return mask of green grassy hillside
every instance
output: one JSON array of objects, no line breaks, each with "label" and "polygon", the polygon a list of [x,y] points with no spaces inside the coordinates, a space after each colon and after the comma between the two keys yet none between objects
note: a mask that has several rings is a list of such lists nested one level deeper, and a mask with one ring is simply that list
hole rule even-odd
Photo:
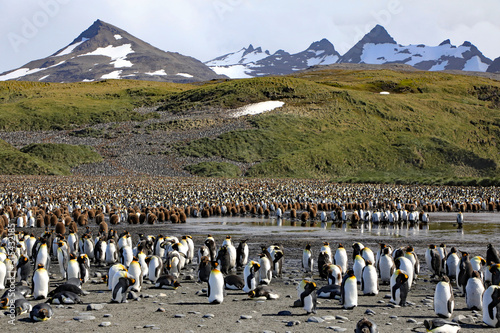
[{"label": "green grassy hillside", "polygon": [[169,94],[192,88],[192,86],[188,85],[155,82],[126,80],[105,80],[91,83],[70,83],[66,84],[12,81],[0,82],[0,130],[8,131],[29,130],[69,129],[83,125],[132,120],[142,120],[155,116],[155,113],[141,114],[133,111],[134,107],[151,106]]},{"label": "green grassy hillside", "polygon": [[[217,121],[229,122],[229,118],[220,118],[225,112],[252,103],[273,100],[285,101],[284,107],[271,112],[245,118],[251,125],[250,129],[230,131],[218,136],[172,142],[167,153],[193,157],[220,157],[228,161],[243,163],[246,177],[269,177],[323,178],[347,181],[431,182],[450,183],[454,182],[492,184],[500,178],[500,82],[479,77],[417,71],[325,69],[301,72],[291,76],[213,81],[195,85],[178,85],[143,81],[111,80],[101,82],[72,84],[56,84],[17,82],[0,82],[0,130],[36,129],[76,129],[73,135],[106,138],[104,134],[93,128],[79,129],[82,125],[129,120],[142,120],[159,115],[155,112],[140,114],[132,110],[138,106],[154,106],[166,114],[183,115],[178,119],[144,125],[144,131],[186,131],[217,126]],[[203,175],[231,176],[239,172],[230,164],[212,164],[189,165],[190,172]],[[31,172],[48,167],[37,152]],[[215,117],[189,118],[192,111],[199,115],[212,110],[223,111]],[[2,148],[6,153],[15,154],[10,148]],[[388,91],[390,95],[381,95],[380,91]],[[62,164],[71,165],[66,159]]]},{"label": "green grassy hillside", "polygon": [[[230,101],[232,108],[251,102],[276,99],[286,103],[282,110],[252,117],[253,129],[227,133],[214,139],[203,138],[176,147],[182,155],[207,157],[218,156],[236,161],[256,164],[247,171],[247,176],[354,179],[408,179],[480,177],[499,177],[499,152],[498,141],[500,134],[499,83],[488,79],[436,73],[380,71],[318,71],[285,78],[262,78],[227,82],[219,86],[209,86],[186,91],[165,102],[164,109],[185,110],[202,104],[224,106]],[[391,95],[380,95],[379,91],[389,91]],[[220,100],[212,98],[221,95]]]},{"label": "green grassy hillside", "polygon": [[4,174],[19,175],[23,174],[36,175],[69,175],[72,168],[84,163],[99,162],[103,158],[93,149],[86,146],[74,146],[62,144],[36,144],[28,146],[18,150],[4,141],[0,139],[0,174]]}]

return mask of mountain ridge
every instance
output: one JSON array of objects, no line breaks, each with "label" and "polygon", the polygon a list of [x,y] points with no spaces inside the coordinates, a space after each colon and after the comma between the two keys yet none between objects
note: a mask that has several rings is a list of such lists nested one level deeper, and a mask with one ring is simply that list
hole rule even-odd
[{"label": "mountain ridge", "polygon": [[96,20],[90,27],[85,30],[69,44],[45,58],[32,61],[17,69],[0,74],[0,80],[19,79],[30,81],[53,82],[86,82],[112,78],[117,79],[132,79],[181,83],[194,82],[222,78],[197,59],[177,53],[163,51],[135,37],[124,30],[100,20]]}]

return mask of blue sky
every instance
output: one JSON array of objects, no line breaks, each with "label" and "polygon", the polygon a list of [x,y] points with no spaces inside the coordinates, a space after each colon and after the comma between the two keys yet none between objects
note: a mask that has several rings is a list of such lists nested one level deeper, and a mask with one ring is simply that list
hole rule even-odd
[{"label": "blue sky", "polygon": [[418,1],[400,0],[352,0],[346,1],[324,0],[163,0],[0,0],[0,73],[23,65],[32,60],[43,58],[66,46],[97,19],[110,23],[163,50],[177,52],[205,61],[226,53],[236,51],[251,44],[273,52],[281,48],[292,53],[304,50],[314,41],[327,38],[342,55],[376,24],[382,24],[397,42],[404,45],[415,44],[437,45],[447,38],[456,46],[470,40],[486,56],[492,59],[500,56],[500,7],[497,0],[456,1],[422,0]]}]

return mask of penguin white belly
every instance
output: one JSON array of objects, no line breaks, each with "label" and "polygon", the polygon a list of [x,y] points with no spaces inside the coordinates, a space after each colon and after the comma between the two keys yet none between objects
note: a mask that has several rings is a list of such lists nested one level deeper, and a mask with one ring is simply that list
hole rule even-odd
[{"label": "penguin white belly", "polygon": [[498,319],[498,306],[489,306],[493,301],[493,295],[500,293],[500,286],[495,285],[491,285],[483,294],[483,322],[491,327],[499,327],[500,323]]},{"label": "penguin white belly", "polygon": [[108,289],[112,291],[113,289],[112,290],[113,279],[116,272],[120,271],[125,270],[125,267],[121,264],[116,264],[112,266],[111,266],[108,272],[108,279],[107,283]]},{"label": "penguin white belly", "polygon": [[124,270],[119,270],[121,271],[117,271],[112,278],[111,283],[111,290],[114,291],[118,283],[120,278],[125,278],[129,277],[128,272]]},{"label": "penguin white belly", "polygon": [[378,295],[379,290],[378,289],[378,279],[376,269],[373,265],[369,265],[364,268],[362,276],[362,283],[363,289],[362,291],[364,295]]},{"label": "penguin white belly", "polygon": [[116,247],[114,243],[111,243],[107,245],[105,255],[105,260],[107,264],[114,264],[116,261]]},{"label": "penguin white belly", "polygon": [[48,293],[49,285],[49,277],[48,272],[44,269],[37,269],[34,274],[33,277],[33,296],[35,299],[46,298]]},{"label": "penguin white belly", "polygon": [[129,275],[135,279],[135,284],[131,286],[132,290],[137,291],[135,292],[140,292],[142,287],[142,273],[140,265],[138,262],[132,262],[128,270]]},{"label": "penguin white belly", "polygon": [[94,245],[91,239],[86,239],[84,243],[84,252],[90,259],[94,259]]},{"label": "penguin white belly", "polygon": [[245,285],[243,289],[244,292],[247,293],[255,289],[257,285],[256,277],[255,276],[252,271],[252,267],[247,265],[246,267],[245,265],[244,274],[244,279]]},{"label": "penguin white belly", "polygon": [[362,271],[365,266],[365,264],[363,260],[355,260],[353,267],[354,273],[359,284],[360,282],[361,284],[362,275]]},{"label": "penguin white belly", "polygon": [[229,245],[227,248],[229,254],[230,260],[230,269],[235,268],[236,266],[236,249],[233,245]]},{"label": "penguin white belly", "polygon": [[347,271],[347,267],[348,263],[347,255],[345,251],[346,250],[337,250],[334,257],[335,264],[340,266],[343,274]]},{"label": "penguin white belly", "polygon": [[80,279],[80,267],[78,262],[74,259],[73,259],[69,261],[67,271],[67,279],[75,278]]},{"label": "penguin white belly", "polygon": [[208,303],[219,304],[223,302],[224,294],[224,279],[223,275],[220,271],[216,270],[212,270],[208,282],[209,286]]},{"label": "penguin white belly", "polygon": [[466,300],[467,308],[469,309],[482,310],[482,295],[485,290],[484,286],[482,282],[479,278],[470,278],[467,283],[466,288]]},{"label": "penguin white belly", "polygon": [[6,289],[5,288],[5,278],[7,273],[7,269],[5,263],[2,261],[0,261],[0,290]]},{"label": "penguin white belly", "polygon": [[452,295],[449,284],[444,282],[439,282],[436,286],[435,290],[434,299],[434,310],[437,315],[444,318],[450,318],[453,312],[454,306],[454,302],[452,299]]},{"label": "penguin white belly", "polygon": [[133,254],[132,247],[126,245],[122,247],[122,264],[126,267],[128,268],[133,258]]},{"label": "penguin white belly", "polygon": [[457,280],[459,272],[458,266],[459,268],[459,259],[457,255],[450,255],[446,261],[447,273],[447,274],[449,277],[454,279]]},{"label": "penguin white belly", "polygon": [[408,286],[410,290],[412,285],[414,274],[414,266],[410,259],[403,257],[401,257],[399,258],[401,263],[399,268],[401,271],[405,271],[408,276]]},{"label": "penguin white belly", "polygon": [[391,271],[394,265],[394,263],[391,256],[389,255],[384,255],[380,258],[378,267],[380,274],[380,279],[382,283],[390,283],[390,280],[392,273]]},{"label": "penguin white belly", "polygon": [[312,293],[304,298],[304,309],[305,309],[307,313],[311,313],[315,311],[314,310],[315,306],[314,301]]},{"label": "penguin white belly", "polygon": [[158,257],[154,256],[155,257],[152,257],[148,266],[149,275],[148,276],[149,280],[153,282],[154,284],[158,278],[160,274],[159,274],[161,270],[161,264]]},{"label": "penguin white belly", "polygon": [[259,263],[261,266],[259,270],[259,283],[262,284],[270,284],[272,277],[271,265],[269,259],[266,257],[264,257],[259,260]]},{"label": "penguin white belly", "polygon": [[344,302],[343,307],[346,309],[350,309],[357,306],[358,304],[358,289],[357,282],[355,278],[351,278],[347,279],[344,285]]}]

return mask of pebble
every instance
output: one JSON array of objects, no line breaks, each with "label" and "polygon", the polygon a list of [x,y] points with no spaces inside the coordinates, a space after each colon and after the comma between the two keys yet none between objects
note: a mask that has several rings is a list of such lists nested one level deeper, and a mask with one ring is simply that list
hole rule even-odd
[{"label": "pebble", "polygon": [[157,309],[156,312],[165,312],[166,311],[165,308],[160,307],[160,308]]},{"label": "pebble", "polygon": [[191,314],[200,315],[201,313],[197,311],[189,311],[188,314]]},{"label": "pebble", "polygon": [[98,311],[103,309],[104,307],[104,305],[102,304],[94,304],[90,303],[92,304],[88,304],[86,309],[88,310],[86,311]]},{"label": "pebble", "polygon": [[389,318],[393,319],[397,319],[399,317],[395,315],[391,315]]},{"label": "pebble", "polygon": [[282,310],[284,311],[280,311],[276,314],[279,316],[291,316],[292,314],[291,312],[287,310]]},{"label": "pebble", "polygon": [[335,318],[337,317],[328,315],[326,316],[320,317],[325,321],[332,321],[337,319]]},{"label": "pebble", "polygon": [[211,319],[215,317],[215,315],[213,314],[206,314],[203,316],[203,318],[207,318]]},{"label": "pebble", "polygon": [[322,318],[314,316],[310,317],[309,317],[306,322],[321,323],[325,321]]},{"label": "pebble", "polygon": [[183,314],[176,314],[175,313],[174,318],[182,318],[187,317]]},{"label": "pebble", "polygon": [[77,321],[94,320],[96,319],[95,316],[89,315],[80,315],[73,318],[73,319]]},{"label": "pebble", "polygon": [[365,311],[366,316],[367,315],[374,315],[377,313],[373,311],[374,310],[368,309]]},{"label": "pebble", "polygon": [[250,315],[242,315],[241,314],[240,319],[252,319],[252,316]]},{"label": "pebble", "polygon": [[300,321],[296,320],[294,321],[288,321],[286,325],[287,326],[295,326],[300,324]]},{"label": "pebble", "polygon": [[414,318],[410,318],[406,321],[409,323],[417,323],[417,320],[413,319]]},{"label": "pebble", "polygon": [[147,324],[142,327],[144,328],[153,328],[157,325],[153,324]]},{"label": "pebble", "polygon": [[99,327],[107,327],[111,326],[111,322],[101,322],[99,325]]},{"label": "pebble", "polygon": [[103,317],[106,318],[110,318],[114,316],[111,314],[104,314]]},{"label": "pebble", "polygon": [[337,320],[349,321],[349,319],[347,317],[339,315],[337,315],[335,316]]}]

